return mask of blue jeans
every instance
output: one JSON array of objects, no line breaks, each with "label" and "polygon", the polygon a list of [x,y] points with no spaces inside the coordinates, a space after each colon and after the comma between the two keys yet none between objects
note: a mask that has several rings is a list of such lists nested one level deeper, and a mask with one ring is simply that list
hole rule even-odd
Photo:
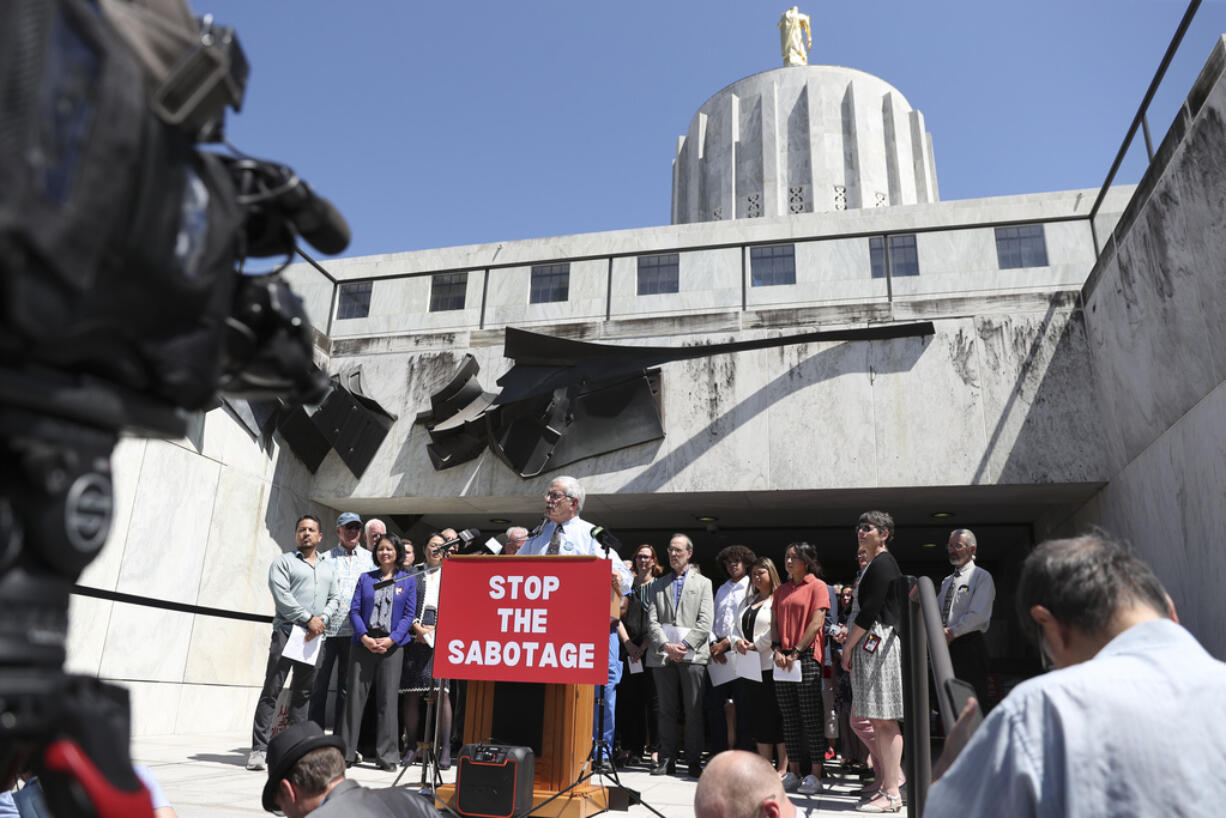
[{"label": "blue jeans", "polygon": [[[604,728],[603,739],[607,744],[608,760],[612,761],[615,726],[616,688],[622,677],[622,663],[619,653],[620,642],[617,630],[612,630],[609,637],[608,682],[603,688],[604,694]],[[593,740],[600,740],[600,704],[598,691],[594,707]],[[595,760],[600,760],[599,754]]]}]

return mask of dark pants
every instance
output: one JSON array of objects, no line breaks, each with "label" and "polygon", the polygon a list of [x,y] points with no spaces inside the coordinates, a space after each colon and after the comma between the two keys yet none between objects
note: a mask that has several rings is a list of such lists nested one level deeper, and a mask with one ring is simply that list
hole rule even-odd
[{"label": "dark pants", "polygon": [[290,625],[273,629],[271,640],[264,684],[255,712],[253,723],[252,751],[266,751],[269,741],[277,698],[292,668],[290,724],[304,722],[308,716],[308,705],[315,676],[315,667],[283,658],[282,653],[290,632]]},{"label": "dark pants", "polygon": [[677,726],[683,714],[685,718],[685,746],[687,762],[696,765],[700,760],[704,742],[703,697],[706,672],[704,665],[665,660],[665,666],[652,669],[659,703],[659,715],[658,728],[660,743],[660,761],[675,758],[677,751]]},{"label": "dark pants", "polygon": [[353,650],[348,675],[348,694],[345,709],[337,731],[345,746],[346,762],[355,760],[356,745],[367,700],[373,686],[377,719],[376,730],[376,755],[378,760],[387,765],[396,765],[400,760],[399,743],[398,694],[403,658],[400,646],[395,646],[384,654],[375,654],[358,644]]},{"label": "dark pants", "polygon": [[309,708],[309,718],[323,729],[327,727],[325,722],[327,699],[334,666],[336,667],[337,691],[333,711],[333,726],[334,732],[339,728],[346,698],[351,640],[352,636],[335,636],[326,638],[322,648],[322,655],[317,671]]},{"label": "dark pants", "polygon": [[948,646],[954,677],[968,682],[974,687],[981,711],[986,715],[989,709],[987,702],[988,686],[988,655],[986,641],[982,632],[976,631],[954,639]]},{"label": "dark pants", "polygon": [[658,742],[657,731],[659,712],[652,669],[646,669],[641,673],[633,674],[625,672],[620,683],[617,702],[617,725],[622,750],[629,753],[632,758],[645,751],[649,753],[657,749]]},{"label": "dark pants", "polygon": [[[710,748],[712,755],[728,749],[753,750],[753,745],[749,740],[751,729],[743,702],[743,679],[737,678],[717,687],[712,685],[708,676],[705,682],[706,687],[704,697]],[[725,705],[730,701],[734,704],[735,714],[736,746],[729,746]]]}]

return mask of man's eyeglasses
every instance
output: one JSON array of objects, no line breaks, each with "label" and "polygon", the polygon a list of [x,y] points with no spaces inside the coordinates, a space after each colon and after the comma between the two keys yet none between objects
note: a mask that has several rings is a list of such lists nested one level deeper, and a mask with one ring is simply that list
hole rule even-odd
[{"label": "man's eyeglasses", "polygon": [[856,530],[863,533],[868,533],[878,529],[878,527],[874,525],[866,523],[862,523],[857,525]]},{"label": "man's eyeglasses", "polygon": [[555,501],[557,501],[568,498],[567,494],[561,492],[551,491],[545,494],[545,499]]},{"label": "man's eyeglasses", "polygon": [[356,530],[361,530],[363,524],[359,523],[348,523],[343,527],[347,530],[353,531]]}]

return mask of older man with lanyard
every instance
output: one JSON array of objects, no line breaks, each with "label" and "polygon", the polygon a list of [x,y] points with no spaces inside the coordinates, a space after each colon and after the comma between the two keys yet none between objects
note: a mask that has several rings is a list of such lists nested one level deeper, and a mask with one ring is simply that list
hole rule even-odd
[{"label": "older man with lanyard", "polygon": [[[594,555],[612,560],[612,572],[623,595],[629,592],[632,584],[632,575],[615,550],[607,549],[593,538],[591,532],[596,527],[578,517],[585,499],[585,490],[574,477],[560,476],[552,481],[545,497],[546,521],[537,533],[523,544],[518,553],[522,556],[547,555]],[[608,682],[604,689],[604,736],[595,735],[600,726],[600,712],[594,715],[594,739],[604,739],[610,758],[596,758],[597,769],[611,770],[614,762],[611,756],[614,736],[614,719],[616,699],[616,686],[621,678],[622,666],[619,654],[619,638],[615,620],[610,622],[608,670]]]},{"label": "older man with lanyard", "polygon": [[947,553],[954,572],[943,580],[938,597],[938,606],[941,611],[945,635],[955,676],[968,682],[974,687],[983,712],[987,712],[988,651],[984,636],[989,626],[995,598],[995,586],[991,575],[975,563],[977,543],[974,533],[968,529],[956,529],[949,536]]}]

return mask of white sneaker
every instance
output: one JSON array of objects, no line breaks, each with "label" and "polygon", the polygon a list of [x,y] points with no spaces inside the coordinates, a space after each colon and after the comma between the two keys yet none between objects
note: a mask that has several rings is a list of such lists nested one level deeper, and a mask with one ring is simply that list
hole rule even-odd
[{"label": "white sneaker", "polygon": [[820,793],[822,789],[820,780],[814,775],[810,774],[803,779],[797,790],[798,793],[804,795],[812,795]]},{"label": "white sneaker", "polygon": [[253,751],[249,755],[246,766],[248,770],[258,771],[266,769],[266,753],[263,751]]},{"label": "white sneaker", "polygon": [[789,771],[781,778],[781,783],[785,792],[795,792],[801,781],[798,775]]}]

